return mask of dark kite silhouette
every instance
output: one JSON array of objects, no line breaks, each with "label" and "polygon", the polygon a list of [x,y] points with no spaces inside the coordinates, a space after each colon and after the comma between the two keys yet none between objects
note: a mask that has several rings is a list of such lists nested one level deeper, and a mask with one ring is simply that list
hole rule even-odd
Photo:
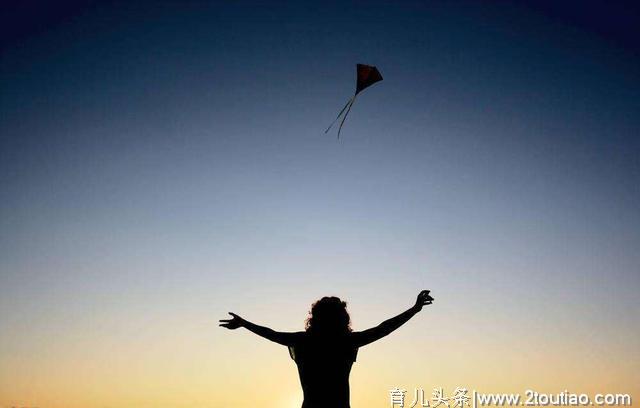
[{"label": "dark kite silhouette", "polygon": [[357,64],[356,68],[357,72],[357,81],[355,93],[344,106],[330,126],[326,129],[325,134],[330,130],[332,126],[336,123],[343,113],[345,113],[340,123],[337,137],[339,140],[342,127],[358,94],[365,89],[378,82],[384,80],[376,67],[362,64]]}]

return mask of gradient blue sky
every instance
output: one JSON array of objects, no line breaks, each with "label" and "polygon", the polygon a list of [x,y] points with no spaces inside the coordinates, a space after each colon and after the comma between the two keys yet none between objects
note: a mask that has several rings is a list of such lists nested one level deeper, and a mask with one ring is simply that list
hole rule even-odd
[{"label": "gradient blue sky", "polygon": [[[42,371],[37,357],[60,356],[59,366],[77,345],[101,340],[104,353],[135,338],[158,338],[168,333],[190,333],[203,341],[188,344],[229,346],[229,333],[216,332],[215,321],[229,310],[290,330],[301,329],[308,303],[327,293],[347,298],[358,329],[404,309],[423,286],[432,290],[442,319],[471,329],[508,327],[515,337],[503,340],[512,347],[531,325],[543,326],[573,345],[588,340],[589,351],[607,353],[629,373],[640,369],[640,325],[637,296],[640,283],[640,60],[637,6],[599,2],[539,3],[475,2],[283,4],[272,6],[245,3],[165,2],[157,5],[91,4],[30,9],[17,6],[5,9],[0,74],[0,311],[0,375],[4,391],[16,387],[15,369],[27,380]],[[339,140],[322,133],[355,89],[355,63],[378,65],[385,80],[364,92],[353,107]],[[12,394],[11,403],[21,402],[19,394]]]}]

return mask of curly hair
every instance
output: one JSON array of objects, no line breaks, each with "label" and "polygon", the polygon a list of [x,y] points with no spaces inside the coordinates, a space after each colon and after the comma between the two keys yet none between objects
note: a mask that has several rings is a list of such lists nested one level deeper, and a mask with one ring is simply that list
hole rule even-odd
[{"label": "curly hair", "polygon": [[351,332],[351,321],[350,316],[346,308],[348,304],[337,297],[332,296],[330,297],[324,297],[313,303],[305,325],[306,331],[316,333],[330,333],[334,334]]}]

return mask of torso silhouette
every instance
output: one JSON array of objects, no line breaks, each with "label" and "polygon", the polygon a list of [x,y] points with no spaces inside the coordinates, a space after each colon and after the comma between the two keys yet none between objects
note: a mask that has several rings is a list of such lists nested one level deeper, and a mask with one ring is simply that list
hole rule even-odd
[{"label": "torso silhouette", "polygon": [[301,385],[303,389],[304,399],[302,408],[350,408],[349,401],[349,376],[353,362],[355,362],[358,349],[387,335],[399,327],[407,321],[421,309],[419,302],[425,303],[433,299],[428,296],[428,291],[424,291],[419,295],[417,304],[404,312],[373,327],[360,332],[342,331],[339,325],[329,325],[330,330],[325,329],[321,330],[310,327],[306,332],[281,332],[246,321],[233,314],[233,319],[227,320],[221,320],[223,326],[231,328],[244,327],[256,334],[277,343],[288,347],[291,356],[297,364]]},{"label": "torso silhouette", "polygon": [[349,376],[352,365],[356,358],[358,348],[355,344],[353,333],[333,335],[320,335],[307,332],[297,332],[293,344],[289,346],[289,352],[292,359],[296,362],[304,397],[302,408],[349,408]]}]

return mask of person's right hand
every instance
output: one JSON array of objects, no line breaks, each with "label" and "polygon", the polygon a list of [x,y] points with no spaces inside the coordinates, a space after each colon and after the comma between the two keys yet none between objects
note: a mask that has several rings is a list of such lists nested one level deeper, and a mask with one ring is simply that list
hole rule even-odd
[{"label": "person's right hand", "polygon": [[423,290],[418,294],[416,302],[414,307],[419,311],[421,310],[424,305],[429,305],[433,303],[434,298],[429,295],[430,291],[428,290]]},{"label": "person's right hand", "polygon": [[243,326],[243,325],[245,321],[239,316],[233,313],[229,312],[229,313],[232,317],[232,319],[222,319],[218,321],[220,322],[219,326],[222,327],[233,330]]}]

